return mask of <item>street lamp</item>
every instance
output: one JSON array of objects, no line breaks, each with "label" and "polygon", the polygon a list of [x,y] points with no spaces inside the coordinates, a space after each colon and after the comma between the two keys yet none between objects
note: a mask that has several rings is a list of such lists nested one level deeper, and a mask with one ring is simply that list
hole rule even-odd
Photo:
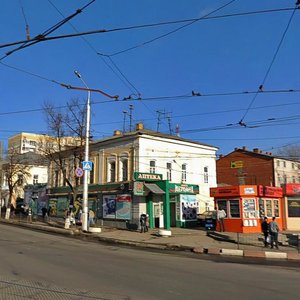
[{"label": "street lamp", "polygon": [[[91,93],[89,88],[78,71],[74,71],[75,75],[80,79],[86,88],[88,93],[87,99],[86,116],[86,127],[85,146],[85,162],[89,161],[89,148],[90,126],[90,97]],[[85,169],[84,171],[83,190],[83,201],[82,205],[83,210],[82,217],[82,230],[84,231],[88,231],[88,178],[89,170]]]}]

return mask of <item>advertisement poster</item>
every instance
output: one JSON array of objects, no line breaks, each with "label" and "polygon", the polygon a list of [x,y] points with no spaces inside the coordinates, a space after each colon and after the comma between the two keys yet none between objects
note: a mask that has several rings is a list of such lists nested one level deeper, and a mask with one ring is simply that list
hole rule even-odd
[{"label": "advertisement poster", "polygon": [[116,216],[116,195],[103,195],[103,218],[115,218]]},{"label": "advertisement poster", "polygon": [[197,219],[197,211],[198,203],[196,199],[196,195],[180,195],[181,209],[181,221],[196,221]]},{"label": "advertisement poster", "polygon": [[130,220],[131,218],[131,195],[123,194],[125,195],[117,195],[116,202],[116,217],[117,219],[121,219]]}]

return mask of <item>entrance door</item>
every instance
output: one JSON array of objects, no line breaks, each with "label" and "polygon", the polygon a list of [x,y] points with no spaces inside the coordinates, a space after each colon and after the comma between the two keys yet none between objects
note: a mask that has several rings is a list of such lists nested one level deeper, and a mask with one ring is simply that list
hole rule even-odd
[{"label": "entrance door", "polygon": [[161,202],[156,202],[158,203],[153,203],[153,207],[154,223],[154,227],[157,228],[162,228],[164,227],[163,220],[163,203]]},{"label": "entrance door", "polygon": [[176,203],[174,202],[170,202],[170,226],[172,227],[176,227]]}]

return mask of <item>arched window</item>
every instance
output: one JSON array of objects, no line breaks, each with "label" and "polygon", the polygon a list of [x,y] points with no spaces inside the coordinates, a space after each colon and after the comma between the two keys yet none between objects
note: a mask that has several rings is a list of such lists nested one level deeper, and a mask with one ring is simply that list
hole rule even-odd
[{"label": "arched window", "polygon": [[120,181],[127,181],[128,179],[128,154],[122,154],[120,158]]}]

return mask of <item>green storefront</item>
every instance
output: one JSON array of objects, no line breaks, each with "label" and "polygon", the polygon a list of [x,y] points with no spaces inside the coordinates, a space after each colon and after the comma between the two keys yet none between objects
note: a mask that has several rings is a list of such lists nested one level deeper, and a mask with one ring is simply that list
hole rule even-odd
[{"label": "green storefront", "polygon": [[147,214],[149,214],[149,224],[150,228],[164,228],[168,230],[172,227],[193,227],[197,225],[197,219],[198,203],[196,196],[199,192],[199,186],[197,185],[176,183],[171,183],[167,180],[163,180],[163,176],[160,174],[134,172],[134,187],[133,192],[134,196],[141,196],[145,198]]}]

